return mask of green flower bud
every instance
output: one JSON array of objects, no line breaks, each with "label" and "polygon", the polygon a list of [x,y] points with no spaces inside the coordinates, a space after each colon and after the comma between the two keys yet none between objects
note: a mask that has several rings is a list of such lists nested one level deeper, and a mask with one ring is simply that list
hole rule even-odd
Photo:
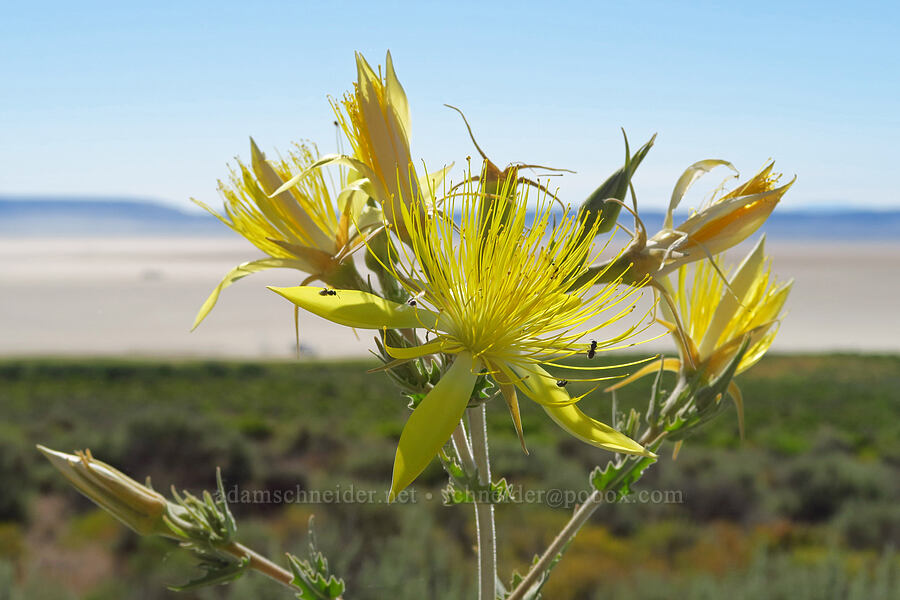
[{"label": "green flower bud", "polygon": [[37,447],[58,471],[81,493],[140,535],[164,535],[172,537],[172,532],[164,520],[164,516],[177,507],[173,506],[159,493],[137,482],[109,465],[94,459],[88,450],[73,455],[60,452],[38,445]]},{"label": "green flower bud", "polygon": [[596,234],[606,233],[612,230],[617,220],[622,207],[619,203],[606,201],[610,199],[614,199],[624,202],[634,173],[655,142],[656,134],[635,153],[631,157],[627,137],[625,136],[626,156],[624,165],[614,173],[605,181],[585,200],[580,209],[590,215],[585,220],[584,225],[585,229],[590,228],[597,219],[602,219]]}]

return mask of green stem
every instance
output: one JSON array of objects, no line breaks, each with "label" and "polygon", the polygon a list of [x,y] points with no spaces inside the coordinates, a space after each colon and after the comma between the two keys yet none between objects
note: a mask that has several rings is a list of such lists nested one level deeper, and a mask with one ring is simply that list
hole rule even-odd
[{"label": "green stem", "polygon": [[248,548],[236,542],[232,542],[220,549],[240,559],[245,558],[250,559],[249,568],[254,570],[274,580],[291,589],[296,591],[297,589],[292,583],[294,577],[291,572],[279,566],[267,558]]},{"label": "green stem", "polygon": [[[531,587],[536,584],[543,574],[550,568],[551,564],[572,540],[581,528],[604,501],[604,495],[595,489],[587,500],[576,511],[538,560],[531,568],[525,577],[505,600],[522,600]],[[628,456],[618,462],[616,469],[629,468],[623,474],[623,476],[639,465],[643,457]]]},{"label": "green stem", "polygon": [[474,475],[477,470],[471,448],[462,419],[454,431],[451,438],[458,457],[463,468],[466,473]]},{"label": "green stem", "polygon": [[[480,600],[494,600],[496,596],[496,535],[494,519],[494,507],[489,492],[487,498],[479,497],[480,492],[476,494],[474,505],[475,509],[478,551],[478,584]],[[478,475],[478,481],[482,489],[490,490],[491,478],[484,405],[468,410],[474,459]]]}]

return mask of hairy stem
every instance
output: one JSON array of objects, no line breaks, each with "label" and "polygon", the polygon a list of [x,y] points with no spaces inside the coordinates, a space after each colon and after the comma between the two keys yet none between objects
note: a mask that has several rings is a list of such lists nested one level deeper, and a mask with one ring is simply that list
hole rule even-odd
[{"label": "hairy stem", "polygon": [[[555,558],[571,541],[580,529],[603,502],[603,494],[595,489],[585,503],[581,505],[534,565],[531,568],[525,577],[505,600],[521,600],[529,590],[547,570]],[[666,431],[661,431],[667,411],[663,410],[659,419],[646,429],[640,438],[642,444],[655,449],[661,444],[666,435]],[[626,469],[621,475],[627,475],[641,463],[642,457],[634,456],[626,456],[619,459],[614,467],[618,470]],[[684,386],[678,385],[665,404],[672,405],[682,391]]]},{"label": "hairy stem", "polygon": [[458,456],[461,464],[466,473],[475,475],[476,467],[470,444],[467,435],[465,427],[462,420],[452,434],[452,442]]},{"label": "hairy stem", "polygon": [[526,576],[507,598],[507,600],[521,600],[529,590],[549,567],[551,563],[556,557],[575,536],[580,529],[602,502],[602,495],[596,489],[587,500],[575,512],[570,520],[563,528],[538,560],[532,567]]},{"label": "hairy stem", "polygon": [[[483,498],[476,494],[474,505],[475,509],[478,552],[478,582],[480,600],[494,600],[496,596],[496,536],[494,518],[494,508],[490,496]],[[468,409],[473,454],[478,476],[478,481],[482,489],[490,489],[491,478],[485,415],[485,406]]]}]

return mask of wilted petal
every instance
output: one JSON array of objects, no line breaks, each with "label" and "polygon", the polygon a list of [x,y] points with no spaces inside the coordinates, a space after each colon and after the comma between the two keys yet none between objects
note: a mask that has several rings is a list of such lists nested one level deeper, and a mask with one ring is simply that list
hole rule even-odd
[{"label": "wilted petal", "polygon": [[737,170],[730,162],[719,159],[707,159],[696,162],[686,169],[677,181],[670,200],[670,204],[667,210],[663,226],[664,230],[673,228],[673,213],[682,200],[684,195],[692,184],[703,175],[709,172],[717,166],[726,166],[737,174]]}]

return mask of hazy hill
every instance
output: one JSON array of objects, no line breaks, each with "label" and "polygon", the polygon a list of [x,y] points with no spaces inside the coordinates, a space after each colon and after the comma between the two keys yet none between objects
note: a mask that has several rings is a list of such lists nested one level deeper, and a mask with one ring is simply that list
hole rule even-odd
[{"label": "hazy hill", "polygon": [[226,234],[230,231],[209,214],[183,211],[157,202],[131,199],[90,199],[55,197],[40,198],[0,197],[0,235],[25,236],[73,236],[198,235]]},{"label": "hazy hill", "polygon": [[[205,213],[183,211],[157,202],[123,198],[117,199],[0,196],[0,236],[129,236],[152,235],[232,235],[229,230],[211,216]],[[786,240],[813,240],[817,239],[881,241],[900,240],[900,210],[886,211],[863,210],[845,211],[796,211],[776,210],[765,226],[765,230],[771,239]],[[648,211],[641,214],[652,233],[662,225],[663,213],[659,211]],[[630,218],[623,215],[624,222],[630,226]]]}]

